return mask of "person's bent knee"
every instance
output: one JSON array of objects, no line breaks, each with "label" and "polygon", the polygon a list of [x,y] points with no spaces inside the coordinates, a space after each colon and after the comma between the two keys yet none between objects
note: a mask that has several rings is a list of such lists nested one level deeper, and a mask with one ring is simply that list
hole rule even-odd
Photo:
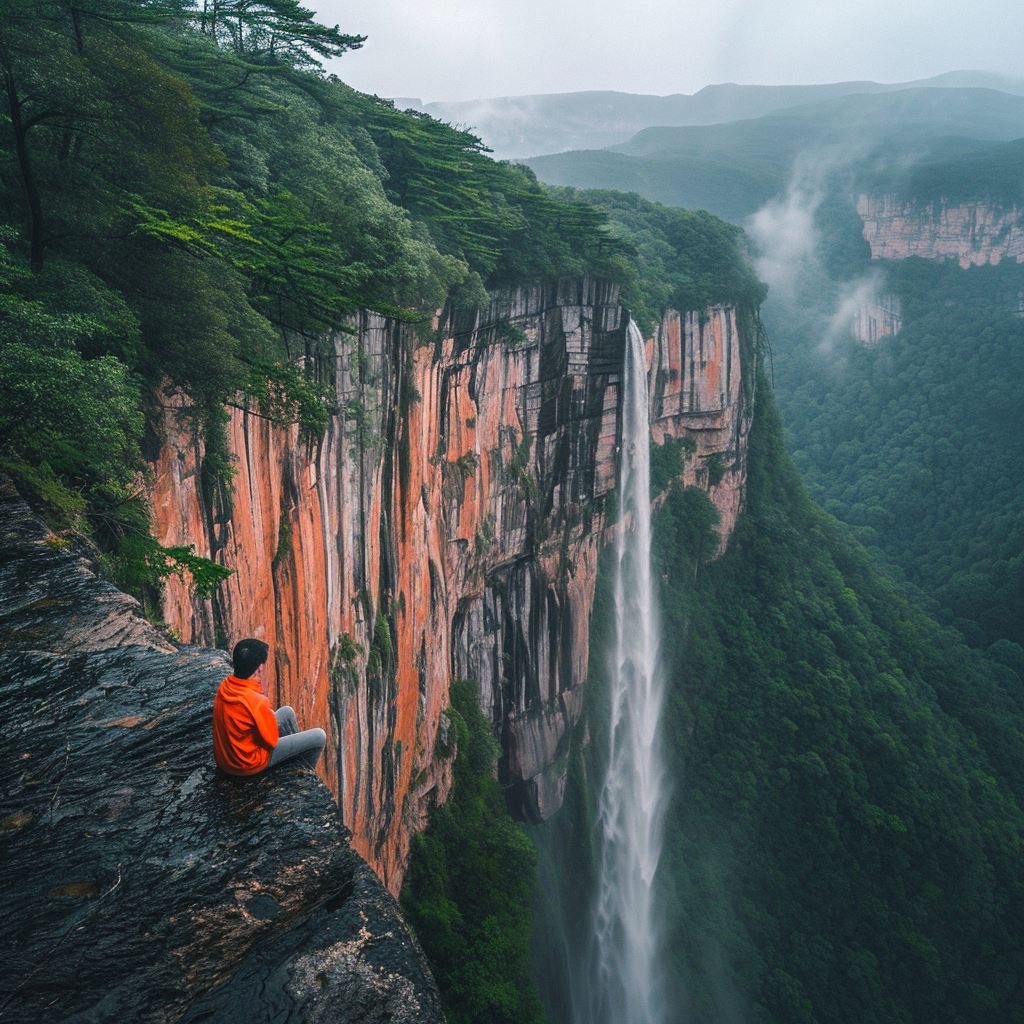
[{"label": "person's bent knee", "polygon": [[280,735],[283,736],[292,735],[300,731],[296,715],[292,707],[288,706],[281,706],[275,713]]}]

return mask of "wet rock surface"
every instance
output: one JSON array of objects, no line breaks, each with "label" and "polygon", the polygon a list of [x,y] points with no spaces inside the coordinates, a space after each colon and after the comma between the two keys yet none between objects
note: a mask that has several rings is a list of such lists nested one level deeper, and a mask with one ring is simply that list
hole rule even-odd
[{"label": "wet rock surface", "polygon": [[0,761],[0,1020],[5,1021],[442,1021],[436,990],[420,950],[410,936],[390,895],[351,847],[331,795],[312,771],[285,765],[250,780],[231,780],[214,769],[209,738],[211,698],[230,665],[222,651],[173,647],[138,615],[135,603],[95,577],[88,564],[50,537],[9,486],[0,485],[0,702],[5,716]]}]

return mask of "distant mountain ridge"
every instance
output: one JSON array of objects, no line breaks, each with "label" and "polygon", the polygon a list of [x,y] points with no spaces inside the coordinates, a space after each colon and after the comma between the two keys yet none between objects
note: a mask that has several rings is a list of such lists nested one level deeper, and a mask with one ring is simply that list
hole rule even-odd
[{"label": "distant mountain ridge", "polygon": [[949,160],[1024,137],[1024,96],[985,88],[935,87],[845,96],[791,107],[758,117],[710,125],[644,128],[623,144],[597,150],[578,150],[524,160],[546,184],[637,192],[646,198],[672,206],[702,208],[739,224],[770,200],[784,193],[802,154],[810,184],[823,173],[844,168],[863,173],[877,167],[893,170],[926,161]]},{"label": "distant mountain ridge", "polygon": [[468,127],[492,149],[497,159],[515,159],[570,150],[603,148],[624,142],[641,129],[657,126],[675,127],[708,125],[758,117],[791,107],[857,94],[885,93],[918,88],[987,88],[1024,97],[1024,79],[978,71],[955,71],[924,80],[890,84],[860,81],[813,85],[758,86],[726,83],[707,86],[696,93],[659,96],[607,91],[543,94],[452,102],[442,101],[426,103],[407,97],[395,97],[396,107],[419,109],[441,120]]}]

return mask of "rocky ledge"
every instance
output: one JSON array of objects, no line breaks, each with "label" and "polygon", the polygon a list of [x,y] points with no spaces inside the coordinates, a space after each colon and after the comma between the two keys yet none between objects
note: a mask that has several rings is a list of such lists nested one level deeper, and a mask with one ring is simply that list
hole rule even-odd
[{"label": "rocky ledge", "polygon": [[283,766],[252,780],[232,780],[218,773],[211,759],[209,725],[213,693],[230,666],[222,651],[172,646],[139,616],[136,603],[96,577],[88,562],[48,533],[8,485],[0,484],[0,701],[4,722],[0,768],[0,914],[0,1020],[7,1022],[86,1021],[138,1022],[263,1020],[296,1023],[443,1021],[437,993],[422,953],[403,922],[395,902],[355,852],[327,787],[309,769]]}]

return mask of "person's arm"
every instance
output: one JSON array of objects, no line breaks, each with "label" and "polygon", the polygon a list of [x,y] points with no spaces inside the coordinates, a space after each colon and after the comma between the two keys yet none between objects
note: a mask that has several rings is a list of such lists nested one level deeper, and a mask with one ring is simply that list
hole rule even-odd
[{"label": "person's arm", "polygon": [[275,713],[268,698],[262,694],[256,694],[250,706],[259,740],[268,750],[274,750],[279,740],[279,729]]}]

